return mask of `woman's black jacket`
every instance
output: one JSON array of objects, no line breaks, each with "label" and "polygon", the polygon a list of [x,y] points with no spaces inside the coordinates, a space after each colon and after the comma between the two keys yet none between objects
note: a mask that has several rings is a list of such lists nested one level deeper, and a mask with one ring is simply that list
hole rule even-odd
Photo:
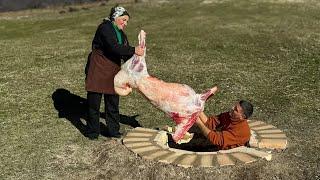
[{"label": "woman's black jacket", "polygon": [[104,56],[115,63],[120,66],[121,64],[121,60],[126,61],[133,56],[135,52],[135,48],[129,45],[129,43],[127,37],[124,32],[120,30],[122,37],[123,42],[120,45],[118,42],[116,33],[111,21],[109,20],[104,20],[98,27],[95,34],[92,44],[92,48],[94,49],[98,49],[102,51]]}]

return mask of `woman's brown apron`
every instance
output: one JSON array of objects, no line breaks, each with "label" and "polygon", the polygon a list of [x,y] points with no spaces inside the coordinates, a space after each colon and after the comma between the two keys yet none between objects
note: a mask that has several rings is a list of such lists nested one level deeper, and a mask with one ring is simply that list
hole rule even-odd
[{"label": "woman's brown apron", "polygon": [[102,51],[100,50],[93,50],[91,54],[88,58],[89,62],[88,63],[88,70],[85,83],[85,87],[86,91],[101,93],[106,94],[115,94],[114,85],[114,78],[116,74],[120,71],[121,67],[116,64],[104,56]]}]

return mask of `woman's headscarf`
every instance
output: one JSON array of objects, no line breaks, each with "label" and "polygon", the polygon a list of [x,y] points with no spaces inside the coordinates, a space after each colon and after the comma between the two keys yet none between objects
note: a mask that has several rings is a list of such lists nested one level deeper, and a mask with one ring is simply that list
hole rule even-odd
[{"label": "woman's headscarf", "polygon": [[111,19],[109,20],[114,21],[115,19],[116,18],[121,16],[128,15],[130,18],[130,16],[126,9],[120,6],[118,6],[111,8],[111,9],[108,19]]}]

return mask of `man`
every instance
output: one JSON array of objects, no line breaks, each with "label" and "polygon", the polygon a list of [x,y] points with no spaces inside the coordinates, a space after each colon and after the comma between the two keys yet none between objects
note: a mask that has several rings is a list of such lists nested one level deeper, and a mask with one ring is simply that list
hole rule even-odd
[{"label": "man", "polygon": [[221,113],[221,115],[208,117],[202,112],[196,122],[197,125],[200,129],[202,133],[212,144],[217,146],[221,150],[231,149],[236,147],[245,145],[249,142],[250,138],[250,129],[247,120],[253,113],[253,105],[245,100],[240,100],[242,101],[237,102],[233,108],[228,112]]}]

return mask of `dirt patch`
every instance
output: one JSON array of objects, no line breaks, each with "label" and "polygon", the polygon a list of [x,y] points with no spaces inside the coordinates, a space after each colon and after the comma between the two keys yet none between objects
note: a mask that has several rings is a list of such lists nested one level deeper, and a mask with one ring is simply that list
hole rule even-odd
[{"label": "dirt patch", "polygon": [[[99,179],[175,179],[271,179],[285,179],[290,177],[294,177],[298,179],[305,177],[315,177],[314,175],[306,174],[306,169],[301,161],[296,159],[297,161],[288,160],[289,157],[285,157],[282,153],[276,155],[275,159],[271,163],[261,159],[254,163],[250,164],[237,164],[232,166],[204,168],[200,167],[185,168],[172,164],[167,164],[144,159],[132,152],[122,144],[121,140],[107,138],[94,144],[98,145],[90,151],[88,158],[92,158],[90,162],[88,160],[89,166],[80,173],[74,174],[70,174],[63,177],[69,179],[90,179],[94,180]],[[291,167],[295,167],[296,171],[290,171]]]}]

